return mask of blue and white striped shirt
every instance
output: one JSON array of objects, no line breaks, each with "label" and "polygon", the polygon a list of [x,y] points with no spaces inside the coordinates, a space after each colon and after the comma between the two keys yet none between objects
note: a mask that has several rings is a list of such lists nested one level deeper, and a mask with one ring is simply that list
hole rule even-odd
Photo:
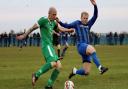
[{"label": "blue and white striped shirt", "polygon": [[92,18],[88,21],[86,25],[82,24],[82,22],[78,20],[75,21],[69,24],[64,24],[66,23],[59,22],[61,26],[65,27],[66,28],[74,28],[76,33],[77,41],[78,45],[80,43],[84,43],[89,44],[90,43],[89,38],[89,36],[90,30],[92,26],[95,22],[97,18],[98,14],[98,10],[96,5],[94,5],[94,13]]}]

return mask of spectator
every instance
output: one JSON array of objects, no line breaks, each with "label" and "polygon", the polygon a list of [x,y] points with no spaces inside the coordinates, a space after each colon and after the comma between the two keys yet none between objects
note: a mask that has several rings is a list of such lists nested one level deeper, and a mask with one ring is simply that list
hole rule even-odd
[{"label": "spectator", "polygon": [[37,45],[39,48],[40,44],[40,34],[38,32],[36,37],[37,39]]},{"label": "spectator", "polygon": [[118,35],[116,31],[114,34],[114,44],[117,45],[118,41]]},{"label": "spectator", "polygon": [[124,33],[121,33],[119,36],[120,41],[120,45],[123,45],[123,42],[125,37]]},{"label": "spectator", "polygon": [[32,34],[30,34],[29,37],[29,46],[32,46]]}]

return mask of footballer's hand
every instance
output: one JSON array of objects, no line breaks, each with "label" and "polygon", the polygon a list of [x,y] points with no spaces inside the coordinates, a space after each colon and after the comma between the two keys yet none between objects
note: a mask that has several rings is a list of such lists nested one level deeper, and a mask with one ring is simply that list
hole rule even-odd
[{"label": "footballer's hand", "polygon": [[55,35],[60,36],[60,34],[58,33]]},{"label": "footballer's hand", "polygon": [[93,5],[96,5],[96,0],[90,0]]},{"label": "footballer's hand", "polygon": [[16,37],[17,40],[21,40],[25,39],[26,35],[25,37],[25,34],[21,35],[20,35]]},{"label": "footballer's hand", "polygon": [[74,29],[69,29],[70,32],[74,32]]},{"label": "footballer's hand", "polygon": [[57,23],[61,22],[60,21],[58,17],[56,17],[56,18]]}]

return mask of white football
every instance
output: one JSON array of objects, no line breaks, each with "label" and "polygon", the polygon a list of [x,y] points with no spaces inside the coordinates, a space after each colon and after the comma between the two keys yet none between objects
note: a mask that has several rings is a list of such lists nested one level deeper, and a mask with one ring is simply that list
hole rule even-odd
[{"label": "white football", "polygon": [[74,89],[74,83],[72,81],[68,80],[67,80],[64,85],[64,89]]}]

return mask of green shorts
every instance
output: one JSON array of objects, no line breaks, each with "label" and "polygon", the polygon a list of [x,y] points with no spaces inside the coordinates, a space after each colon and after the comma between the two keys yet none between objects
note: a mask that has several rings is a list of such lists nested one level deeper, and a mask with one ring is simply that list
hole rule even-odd
[{"label": "green shorts", "polygon": [[42,48],[42,52],[45,58],[45,61],[48,62],[57,61],[59,59],[53,47],[54,46],[48,45],[47,45]]}]

